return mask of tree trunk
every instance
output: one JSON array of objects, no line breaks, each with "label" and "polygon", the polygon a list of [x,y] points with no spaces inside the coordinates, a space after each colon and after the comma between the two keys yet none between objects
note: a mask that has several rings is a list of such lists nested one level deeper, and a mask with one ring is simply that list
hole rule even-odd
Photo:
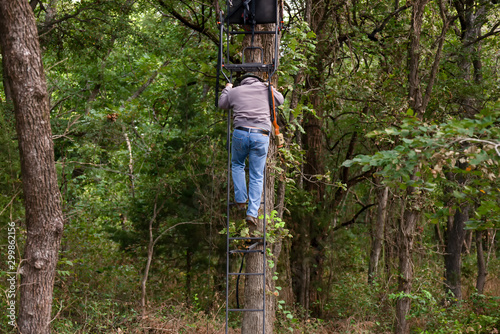
[{"label": "tree trunk", "polygon": [[152,261],[153,257],[154,249],[154,244],[152,228],[152,220],[149,227],[149,241],[147,251],[147,259],[146,264],[141,282],[141,307],[142,317],[145,318],[147,314],[147,308],[146,304],[147,296],[147,282]]},{"label": "tree trunk", "polygon": [[[459,54],[458,64],[464,84],[468,86],[480,84],[482,80],[481,65],[480,42],[472,43],[476,39],[481,36],[481,29],[485,20],[484,17],[487,16],[486,8],[486,4],[479,1],[469,1],[464,3],[460,1],[454,1],[454,5],[457,11],[459,17],[462,46],[462,50]],[[464,116],[473,119],[475,114],[479,113],[481,96],[472,96],[468,90],[464,95],[459,97],[460,106],[464,112]]]},{"label": "tree trunk", "polygon": [[[277,240],[274,244],[267,244],[267,248],[271,250],[272,256],[266,255],[267,259],[267,264],[263,263],[263,256],[259,253],[247,253],[246,273],[253,273],[262,272],[265,264],[266,266],[266,285],[264,288],[262,276],[247,276],[245,280],[245,309],[262,309],[263,299],[263,294],[266,293],[265,326],[265,332],[270,334],[274,332],[274,325],[276,306],[276,299],[273,293],[275,289],[275,282],[272,278],[277,267],[271,268],[268,264],[272,260],[276,266],[281,250],[281,240]],[[273,171],[276,160],[276,156],[277,152],[275,142],[270,143],[266,170],[265,191],[266,215],[270,215],[274,207],[274,187],[275,177]],[[242,334],[259,334],[263,332],[262,312],[244,312],[242,322]],[[263,220],[260,219],[256,230],[263,231]],[[262,249],[261,244],[254,249]],[[267,224],[271,223],[267,220]]]},{"label": "tree trunk", "polygon": [[[281,240],[277,240],[274,244],[267,244],[266,247],[271,250],[272,256],[267,256],[268,263],[264,263],[262,254],[258,253],[251,253],[247,254],[246,272],[251,273],[262,272],[265,265],[266,273],[265,280],[267,285],[264,287],[262,276],[247,276],[245,280],[245,309],[262,309],[264,294],[266,299],[264,325],[266,333],[270,334],[274,332],[274,325],[276,306],[276,299],[273,293],[275,289],[275,282],[272,278],[277,268],[270,268],[268,264],[271,259],[276,266],[281,250]],[[266,215],[269,215],[274,208],[275,201],[274,190],[275,180],[274,167],[276,163],[277,149],[274,140],[274,136],[271,136],[267,160],[264,186],[266,195],[264,199],[266,208]],[[256,334],[263,333],[263,316],[262,312],[244,312],[242,322],[242,334]],[[264,54],[264,63],[270,63],[274,57],[274,35],[263,35],[255,35],[254,46],[263,46]],[[257,26],[255,30],[274,30],[274,24]],[[263,231],[263,220],[259,220],[256,230]],[[246,46],[250,44],[250,36],[246,36],[243,44]],[[275,75],[272,81],[276,88],[277,79]],[[263,249],[261,244],[254,249]]]},{"label": "tree trunk", "polygon": [[478,293],[483,294],[486,281],[487,271],[486,264],[484,256],[483,247],[483,231],[476,230],[475,234],[476,238],[477,261],[478,272],[477,276],[476,287]]},{"label": "tree trunk", "polygon": [[461,263],[462,245],[464,241],[465,233],[464,226],[465,228],[465,223],[468,219],[468,205],[463,203],[456,211],[453,217],[448,217],[448,224],[446,234],[446,240],[447,240],[445,252],[445,289],[447,292],[452,294],[452,298],[460,300],[462,299],[461,286]]},{"label": "tree trunk", "polygon": [[[12,101],[11,82],[6,66],[6,61],[2,61],[3,80],[3,84],[5,97],[7,102]],[[3,59],[7,58],[6,57],[3,50],[3,47],[0,47],[1,54]]]},{"label": "tree trunk", "polygon": [[394,261],[396,257],[396,252],[395,248],[397,243],[397,227],[398,223],[395,223],[400,220],[403,214],[403,210],[398,210],[402,212],[401,213],[399,219],[395,216],[397,215],[396,210],[400,208],[398,204],[400,201],[390,200],[388,212],[392,214],[387,217],[387,221],[384,236],[384,268],[386,277],[389,279],[392,277],[392,270],[394,266]]},{"label": "tree trunk", "polygon": [[[412,256],[414,235],[419,213],[420,212],[410,207],[405,210],[403,218],[400,222],[400,225],[398,233],[399,257],[399,284],[398,291],[404,295],[411,294],[413,275],[413,265]],[[396,323],[395,334],[409,334],[409,324],[407,321],[407,316],[410,309],[411,299],[405,296],[397,299],[396,310]]]},{"label": "tree trunk", "polygon": [[[405,295],[411,293],[413,274],[413,263],[412,259],[413,241],[416,226],[419,214],[420,202],[420,194],[415,193],[415,187],[407,187],[404,213],[400,223],[398,234],[399,262],[399,284],[398,291],[403,295],[397,300],[396,309],[396,317],[395,334],[409,334],[409,325],[407,318],[410,309],[411,299]],[[419,65],[420,63],[420,39],[423,20],[424,10],[429,0],[415,0],[413,6],[410,33],[410,39],[408,51],[408,68],[409,104],[419,119],[423,118],[425,110],[423,95],[420,83]],[[418,168],[415,168],[410,178],[414,181],[417,179]],[[427,89],[428,93],[432,87],[428,86]],[[429,80],[429,85],[433,81]]]},{"label": "tree trunk", "polygon": [[[481,66],[480,57],[479,46],[469,43],[479,37],[482,24],[480,19],[485,13],[485,8],[484,4],[479,6],[472,1],[466,3],[455,1],[454,4],[460,20],[461,29],[462,49],[459,58],[458,64],[464,83],[472,83],[479,84],[482,79],[480,71]],[[449,217],[448,222],[448,227],[446,235],[445,268],[445,291],[451,294],[454,299],[462,300],[461,283],[461,258],[462,248],[465,238],[464,224],[468,219],[469,204],[463,203],[457,208],[453,217]],[[464,115],[472,119],[479,110],[479,102],[475,96],[465,95],[459,98],[460,107],[465,111]],[[462,173],[457,175],[449,173],[448,179],[455,179],[459,185],[463,185],[466,181]],[[458,167],[464,170],[468,165],[459,163]],[[455,202],[451,202],[449,207],[457,205]],[[472,67],[475,69],[475,74],[473,79]]]},{"label": "tree trunk", "polygon": [[[325,189],[324,183],[317,181],[316,175],[324,175],[324,167],[323,163],[324,159],[323,149],[324,145],[324,140],[322,130],[323,125],[321,105],[321,98],[317,94],[309,98],[316,114],[309,112],[305,115],[304,124],[304,128],[305,132],[303,140],[305,155],[305,159],[304,174],[306,177],[304,184],[307,191],[313,194],[316,203],[322,202]],[[311,79],[314,82],[306,89],[312,89],[315,87],[321,87],[319,80]]]},{"label": "tree trunk", "polygon": [[434,232],[436,244],[436,249],[437,247],[438,252],[443,252],[445,251],[443,247],[444,243],[444,241],[440,227],[440,224],[438,223],[434,225]]},{"label": "tree trunk", "polygon": [[[279,262],[283,264],[283,270],[281,272],[284,277],[280,280],[285,283],[282,285],[282,289],[280,292],[280,298],[285,301],[288,305],[292,305],[294,302],[291,262],[291,252],[292,240],[288,239],[284,239],[282,245],[283,251]],[[276,200],[276,206],[279,218],[283,219],[285,209],[286,181],[286,174],[288,169],[286,162],[281,164],[282,171],[279,177]],[[301,72],[294,77],[294,87],[290,101],[290,109],[292,110],[298,107],[300,95],[300,83],[303,73]],[[285,144],[286,148],[289,148],[291,144],[293,135],[291,134],[285,137]],[[290,113],[288,123],[291,124],[294,120],[293,113]],[[300,137],[300,131],[297,130],[298,139]]]},{"label": "tree trunk", "polygon": [[[457,205],[457,207],[453,216],[448,217],[447,226],[445,233],[445,242],[446,240],[444,257],[445,271],[445,278],[444,287],[448,297],[452,299],[462,299],[461,284],[461,261],[462,249],[465,238],[465,223],[468,219],[469,204],[466,202],[457,204],[456,201],[450,201],[449,207]],[[461,188],[466,180],[463,174],[458,174],[450,172],[447,175],[448,180],[452,182],[456,182]],[[465,170],[468,164],[458,162],[457,167],[463,170]],[[451,192],[450,188],[445,191]]]},{"label": "tree trunk", "polygon": [[27,236],[22,264],[20,270],[21,277],[18,325],[19,331],[24,334],[45,334],[50,332],[50,323],[53,288],[58,257],[58,251],[63,230],[63,217],[54,158],[54,151],[50,121],[48,96],[41,56],[35,19],[32,10],[27,1],[19,0],[0,0],[0,42],[3,52],[6,75],[10,80],[10,87],[14,104],[21,163],[27,232]]},{"label": "tree trunk", "polygon": [[462,253],[467,255],[470,254],[472,245],[473,235],[473,231],[469,230],[464,232],[466,233],[465,234],[464,241],[462,249]]},{"label": "tree trunk", "polygon": [[192,270],[192,257],[193,253],[191,251],[188,246],[188,249],[186,249],[186,303],[187,307],[191,307],[192,305],[191,295],[192,275],[193,275]]},{"label": "tree trunk", "polygon": [[375,226],[373,232],[373,241],[371,253],[370,258],[368,276],[368,282],[371,284],[378,274],[379,270],[379,262],[380,256],[382,249],[384,237],[385,224],[387,213],[387,208],[389,187],[384,187],[377,190],[378,204],[377,217]]}]

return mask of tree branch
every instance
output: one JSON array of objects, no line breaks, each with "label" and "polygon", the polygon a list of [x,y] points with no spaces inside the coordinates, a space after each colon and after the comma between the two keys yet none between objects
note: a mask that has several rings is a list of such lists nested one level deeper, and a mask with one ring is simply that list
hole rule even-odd
[{"label": "tree branch", "polygon": [[169,228],[164,231],[159,235],[158,235],[156,239],[154,240],[153,245],[155,245],[160,238],[169,231],[173,229],[178,226],[187,224],[198,225],[203,225],[207,223],[199,222],[180,222],[182,223],[178,223]]},{"label": "tree branch", "polygon": [[500,34],[500,30],[496,30],[500,25],[500,21],[499,21],[491,28],[489,32],[481,36],[480,36],[474,40],[469,42],[462,46],[465,48],[482,40],[486,38],[491,36]]},{"label": "tree branch", "polygon": [[437,76],[446,34],[451,24],[457,17],[452,18],[448,18],[446,14],[443,2],[439,1],[440,10],[440,14],[442,18],[443,22],[443,27],[440,35],[438,39],[438,45],[435,56],[425,93],[422,100],[422,110],[426,111],[426,108],[431,98],[431,95],[434,83]]},{"label": "tree branch", "polygon": [[124,107],[126,103],[130,102],[138,97],[153,83],[157,76],[159,71],[170,63],[170,60],[168,60],[163,63],[159,68],[153,72],[146,82],[142,85],[122,104],[122,108]]},{"label": "tree branch", "polygon": [[[179,13],[171,6],[165,3],[165,1],[161,0],[159,2],[162,7],[166,9],[169,13],[177,19],[183,24],[189,28],[198,32],[204,35],[210,39],[214,44],[218,45],[219,43],[217,36],[216,36],[209,31],[206,27],[202,26],[201,26],[190,21],[184,17]],[[166,15],[162,13],[162,15],[166,16]]]},{"label": "tree branch", "polygon": [[352,224],[356,223],[356,219],[360,216],[359,215],[369,208],[375,205],[375,203],[373,203],[363,207],[360,211],[356,213],[352,219],[341,224],[333,228],[332,231],[335,231],[348,226]]},{"label": "tree branch", "polygon": [[400,7],[386,17],[382,23],[378,26],[370,33],[367,35],[370,40],[374,41],[378,41],[378,39],[375,35],[379,32],[381,32],[389,21],[396,15],[410,7],[411,7],[411,2],[408,2],[408,3],[401,7]]}]

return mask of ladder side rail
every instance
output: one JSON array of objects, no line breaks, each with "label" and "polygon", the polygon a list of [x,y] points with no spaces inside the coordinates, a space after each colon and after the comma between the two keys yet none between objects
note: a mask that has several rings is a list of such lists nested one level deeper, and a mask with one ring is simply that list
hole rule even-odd
[{"label": "ladder side rail", "polygon": [[[224,56],[224,51],[223,42],[225,29],[224,24],[222,13],[221,11],[220,14],[220,36],[219,41],[220,39],[219,47],[220,67],[220,71],[224,76],[227,81],[230,82],[232,81],[232,77],[230,80],[226,74],[223,69],[224,69],[224,65],[226,62]],[[228,36],[226,32],[226,39],[228,39]]]},{"label": "ladder side rail", "polygon": [[272,77],[277,70],[278,66],[279,58],[279,45],[278,41],[279,33],[279,28],[280,24],[279,20],[278,0],[275,1],[276,9],[276,22],[274,32],[274,38],[275,36],[274,43],[274,54],[273,65],[273,69],[271,73],[268,73],[269,82],[271,82]]},{"label": "ladder side rail", "polygon": [[231,109],[228,109],[227,116],[227,149],[228,153],[227,168],[227,192],[226,231],[226,320],[226,326],[225,330],[226,334],[228,334],[229,302],[229,277],[230,267],[229,263],[230,259],[230,234],[229,230],[230,220],[230,208],[229,204],[230,200],[230,189],[231,167],[231,145],[230,141],[231,119]]},{"label": "ladder side rail", "polygon": [[219,88],[220,76],[221,72],[225,78],[228,82],[231,82],[232,78],[228,78],[228,77],[224,71],[223,67],[224,61],[225,63],[223,56],[223,43],[224,35],[223,37],[224,29],[222,18],[222,12],[219,12],[219,23],[218,21],[219,29],[219,37],[218,54],[216,74],[215,95],[215,106],[218,107]]},{"label": "ladder side rail", "polygon": [[277,11],[277,22],[275,25],[275,41],[274,60],[274,67],[273,72],[271,75],[275,73],[278,67],[279,61],[279,25],[280,25],[279,21],[279,17],[278,10]]},{"label": "ladder side rail", "polygon": [[[228,19],[224,20],[224,23],[226,31],[226,55],[224,63],[226,64],[230,62],[230,34],[231,36],[230,29],[230,24]],[[228,11],[229,9],[229,2],[228,4]]]},{"label": "ladder side rail", "polygon": [[[267,160],[266,162],[263,175],[264,177],[264,189],[263,196],[264,194],[263,217],[263,250],[262,254],[263,258],[263,296],[263,309],[262,307],[263,313],[263,334],[265,334],[266,312],[266,237],[267,233],[266,224],[267,221],[266,216],[266,202],[267,170]],[[271,135],[271,133],[268,134]]]}]

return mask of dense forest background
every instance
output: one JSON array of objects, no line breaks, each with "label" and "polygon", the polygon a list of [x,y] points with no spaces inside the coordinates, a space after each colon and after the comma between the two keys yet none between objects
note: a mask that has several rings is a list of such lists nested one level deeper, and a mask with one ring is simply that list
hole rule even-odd
[{"label": "dense forest background", "polygon": [[[277,307],[273,333],[497,333],[500,328],[500,250],[496,233],[500,225],[500,127],[500,6],[497,1],[461,0],[366,1],[362,0],[284,0],[284,28],[281,34],[278,86],[287,99],[280,112],[285,122],[286,146],[270,157],[268,173],[273,176],[274,219],[269,222],[278,259],[267,265],[275,281],[268,294]],[[217,7],[225,8],[224,1],[144,0],[32,0],[50,100],[50,115],[64,222],[53,296],[51,325],[53,333],[223,333],[225,312],[227,151],[226,146],[226,113],[213,104],[225,81],[215,91],[218,42]],[[21,262],[27,237],[18,146],[9,79],[3,70],[0,93],[0,246],[6,255],[9,222],[17,223],[17,263]],[[237,62],[241,54],[242,39],[235,38],[230,46]],[[239,316],[230,317],[231,332],[238,333],[242,323]],[[2,319],[0,332],[15,333],[15,329]],[[7,310],[7,297],[1,294],[0,310]],[[6,258],[1,260],[2,276],[7,277]],[[232,219],[231,229],[242,229],[241,222]],[[2,278],[1,290],[8,291],[8,283]],[[235,300],[234,284],[229,299]]]}]

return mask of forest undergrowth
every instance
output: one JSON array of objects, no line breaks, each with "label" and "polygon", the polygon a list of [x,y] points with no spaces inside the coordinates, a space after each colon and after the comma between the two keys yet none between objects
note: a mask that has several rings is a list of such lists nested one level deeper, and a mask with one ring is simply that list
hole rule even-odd
[{"label": "forest undergrowth", "polygon": [[[182,333],[186,334],[205,333],[220,334],[225,333],[225,309],[222,301],[210,307],[209,313],[202,309],[209,305],[203,305],[196,297],[191,305],[184,303],[174,303],[167,299],[163,302],[155,300],[148,305],[147,315],[142,317],[139,304],[111,298],[105,300],[97,292],[83,298],[74,298],[73,303],[56,314],[54,320],[54,332],[62,334],[111,333]],[[275,324],[275,333],[338,334],[392,333],[394,295],[388,295],[377,287],[362,289],[347,285],[339,285],[334,293],[335,297],[328,305],[328,311],[322,319],[307,317],[297,305],[294,309],[283,309],[277,312],[277,318]],[[479,295],[472,292],[460,303],[447,305],[442,302],[443,294],[436,291],[431,292],[425,289],[425,280],[434,278],[421,277],[419,289],[412,296],[413,306],[410,318],[412,333],[498,333],[500,314],[500,298],[487,296],[491,291],[500,289],[500,278],[491,276],[487,285],[487,295]],[[229,334],[241,334],[240,319],[230,318]],[[359,280],[360,285],[366,277],[358,276],[350,281]],[[175,289],[169,286],[166,290]]]},{"label": "forest undergrowth", "polygon": [[[182,333],[187,334],[204,333],[225,334],[225,293],[223,288],[216,287],[206,274],[198,272],[191,277],[190,295],[186,290],[187,274],[181,270],[159,266],[167,260],[159,257],[154,264],[159,268],[149,283],[148,303],[144,317],[138,299],[140,293],[137,277],[141,272],[132,257],[116,250],[113,242],[104,242],[97,237],[85,252],[79,248],[88,258],[84,261],[60,261],[53,312],[54,333],[63,334],[110,333]],[[328,297],[320,308],[324,311],[320,318],[315,318],[308,314],[296,303],[292,308],[278,297],[278,308],[274,333],[334,334],[361,333],[391,333],[394,325],[394,305],[397,298],[397,278],[393,275],[382,275],[369,286],[362,251],[350,252],[348,264],[345,252],[338,252],[337,263],[350,270],[339,272],[334,266],[326,275],[331,283],[323,293]],[[500,325],[500,298],[491,296],[500,296],[500,278],[493,273],[500,272],[500,260],[491,261],[484,295],[475,294],[474,260],[472,254],[464,257],[464,298],[461,302],[451,303],[446,298],[442,284],[439,261],[415,261],[415,277],[410,318],[412,333],[444,334],[451,333],[497,333]],[[241,333],[241,319],[231,316],[229,320],[229,333]],[[240,295],[244,295],[244,285],[240,283]],[[99,252],[109,252],[106,257],[99,256]],[[231,291],[230,302],[234,302],[234,291]],[[86,231],[97,236],[101,235],[95,231]],[[426,256],[433,257],[429,251]]]}]

